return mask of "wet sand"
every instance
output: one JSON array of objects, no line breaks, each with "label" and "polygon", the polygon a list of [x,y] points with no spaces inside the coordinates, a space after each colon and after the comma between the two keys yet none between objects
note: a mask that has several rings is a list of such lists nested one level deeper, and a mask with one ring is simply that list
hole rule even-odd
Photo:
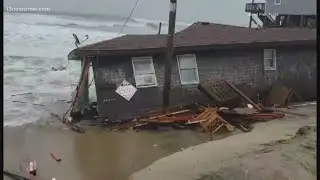
[{"label": "wet sand", "polygon": [[[38,168],[38,176],[44,179],[50,179],[54,177],[58,180],[125,180],[134,172],[138,171],[149,165],[153,162],[161,158],[188,147],[209,141],[208,135],[204,133],[189,130],[167,131],[143,131],[137,132],[133,131],[119,132],[109,132],[104,129],[97,127],[86,128],[86,134],[77,134],[67,129],[58,122],[39,125],[29,124],[24,126],[11,128],[11,127],[4,128],[4,170],[19,171],[19,163],[26,167],[26,159],[36,160]],[[58,163],[49,156],[51,152],[62,158],[62,161]]]}]

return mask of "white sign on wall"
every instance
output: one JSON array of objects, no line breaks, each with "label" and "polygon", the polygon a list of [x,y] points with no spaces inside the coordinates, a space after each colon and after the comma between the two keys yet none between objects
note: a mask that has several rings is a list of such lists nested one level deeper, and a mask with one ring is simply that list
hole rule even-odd
[{"label": "white sign on wall", "polygon": [[125,80],[123,80],[123,81],[118,87],[115,92],[127,100],[130,101],[130,100],[133,96],[136,93],[137,89],[127,81]]}]

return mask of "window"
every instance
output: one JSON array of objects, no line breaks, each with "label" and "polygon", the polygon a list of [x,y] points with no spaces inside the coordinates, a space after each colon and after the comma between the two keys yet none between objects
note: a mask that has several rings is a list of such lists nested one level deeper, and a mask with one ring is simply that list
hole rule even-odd
[{"label": "window", "polygon": [[267,70],[276,70],[276,50],[274,49],[265,49],[264,52],[264,69]]},{"label": "window", "polygon": [[196,57],[197,56],[189,54],[191,55],[178,55],[177,58],[178,65],[179,71],[180,76],[181,84],[192,84],[199,83],[198,71],[196,61]]},{"label": "window", "polygon": [[274,0],[274,4],[277,5],[281,5],[281,0]]},{"label": "window", "polygon": [[134,57],[132,58],[132,62],[134,73],[134,74],[136,85],[137,88],[150,87],[152,87],[157,86],[157,82],[154,68],[153,61],[152,57]]}]

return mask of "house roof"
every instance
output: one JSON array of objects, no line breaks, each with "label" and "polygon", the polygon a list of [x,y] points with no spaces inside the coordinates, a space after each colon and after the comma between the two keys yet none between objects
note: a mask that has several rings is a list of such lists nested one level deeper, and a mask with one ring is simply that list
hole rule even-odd
[{"label": "house roof", "polygon": [[312,40],[316,40],[316,30],[312,29],[300,28],[280,28],[260,29],[256,28],[250,29],[245,27],[208,23],[210,24],[204,23],[199,22],[192,25],[178,33],[177,33],[175,41],[177,46],[190,46],[213,45],[238,44],[262,43],[273,42],[290,42]]},{"label": "house roof", "polygon": [[77,49],[84,50],[106,50],[110,51],[115,50],[120,50],[129,49],[127,50],[136,49],[150,49],[154,48],[165,47],[166,37],[166,35],[126,35],[119,37],[104,41],[103,41],[85,46],[79,48]]},{"label": "house roof", "polygon": [[[279,28],[261,29],[241,27],[235,26],[200,22],[198,22],[175,34],[174,43],[175,51],[191,51],[204,50],[208,48],[237,48],[235,47],[242,48],[246,46],[243,45],[250,45],[246,47],[251,47],[254,45],[260,45],[275,44],[279,45],[316,44],[316,29],[298,28]],[[72,55],[77,55],[84,56],[89,55],[93,56],[99,53],[107,55],[115,55],[128,54],[132,55],[137,54],[145,54],[164,53],[166,45],[166,35],[126,35],[124,36],[96,43],[78,48],[71,52]]]}]

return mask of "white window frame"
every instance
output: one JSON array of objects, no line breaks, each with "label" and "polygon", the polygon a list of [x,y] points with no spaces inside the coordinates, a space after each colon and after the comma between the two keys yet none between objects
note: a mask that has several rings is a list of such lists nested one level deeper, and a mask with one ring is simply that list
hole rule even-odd
[{"label": "white window frame", "polygon": [[279,0],[279,2],[277,2],[277,0],[274,0],[274,5],[281,5],[282,1],[283,0]]},{"label": "white window frame", "polygon": [[[176,56],[177,60],[178,67],[179,73],[180,81],[182,85],[194,84],[198,84],[199,82],[199,76],[197,64],[196,55],[194,54],[185,54],[183,55],[178,55]],[[180,62],[179,64],[180,58],[186,57],[190,57],[190,56],[194,58],[195,62],[196,79],[196,81],[182,81],[181,75]]]},{"label": "white window frame", "polygon": [[[132,65],[134,74],[135,82],[137,88],[143,88],[154,87],[158,86],[157,78],[156,75],[154,67],[153,58],[152,56],[146,56],[142,57],[132,57]],[[151,68],[152,68],[151,70],[155,78],[155,84],[153,85],[138,85],[137,82],[136,75],[137,75],[135,67],[134,62],[143,61],[147,61],[145,60],[149,60],[151,64]]]},{"label": "white window frame", "polygon": [[[276,49],[264,49],[263,52],[263,62],[264,70],[276,70],[277,65],[276,60]],[[267,64],[266,61],[271,59],[265,57],[265,51],[269,50],[267,51],[273,51],[273,56],[272,58],[274,66],[273,67],[267,66],[265,65]]]}]

